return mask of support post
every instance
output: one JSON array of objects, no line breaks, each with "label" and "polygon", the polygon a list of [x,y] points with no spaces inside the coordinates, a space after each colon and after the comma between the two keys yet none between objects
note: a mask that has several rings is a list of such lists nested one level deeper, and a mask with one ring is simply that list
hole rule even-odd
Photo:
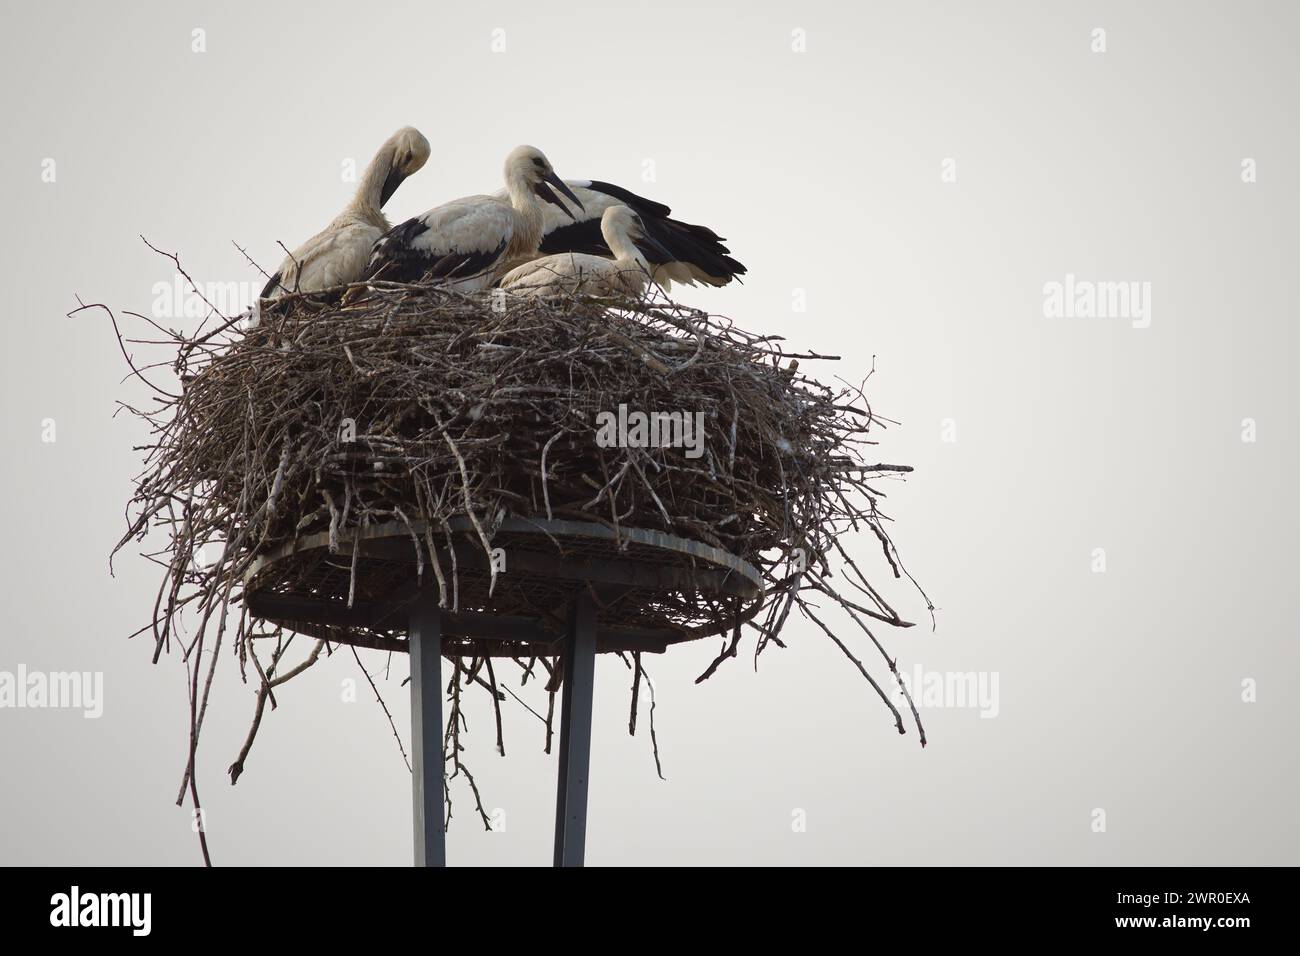
[{"label": "support post", "polygon": [[409,634],[413,778],[414,862],[417,867],[445,867],[443,724],[442,711],[441,650],[441,616],[436,591],[424,590],[417,595],[410,608]]},{"label": "support post", "polygon": [[563,652],[563,677],[554,863],[556,867],[580,867],[584,864],[596,640],[596,611],[591,595],[584,590],[575,597],[570,607]]}]

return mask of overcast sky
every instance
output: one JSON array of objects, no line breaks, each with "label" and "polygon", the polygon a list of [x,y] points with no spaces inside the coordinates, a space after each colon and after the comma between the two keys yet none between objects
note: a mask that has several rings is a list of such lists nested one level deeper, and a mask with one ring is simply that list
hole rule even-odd
[{"label": "overcast sky", "polygon": [[[194,865],[200,859],[188,812],[173,805],[186,750],[184,668],[175,655],[151,666],[152,645],[125,637],[148,620],[159,569],[130,552],[107,574],[144,436],[137,422],[113,416],[115,399],[141,400],[101,314],[64,318],[78,297],[148,314],[167,305],[174,269],[140,243],[141,233],[205,282],[262,284],[232,243],[268,266],[334,216],[353,190],[344,174],[405,123],[425,132],[434,155],[388,204],[394,221],[461,195],[499,189],[503,156],[521,142],[542,147],[562,176],[621,183],[719,231],[749,271],[743,286],[683,291],[683,299],[844,361],[809,373],[871,379],[872,407],[900,424],[881,434],[880,458],[916,465],[914,477],[888,486],[895,542],[940,610],[935,631],[907,587],[890,592],[920,627],[884,636],[906,674],[971,675],[993,697],[923,708],[931,745],[900,735],[868,686],[815,626],[797,620],[755,673],[746,654],[695,687],[718,646],[704,641],[650,661],[666,783],[657,779],[647,737],[626,735],[629,676],[616,658],[598,661],[587,861],[592,864],[1108,863],[1230,864],[1297,862],[1296,545],[1297,164],[1295,6],[1286,3],[844,4],[840,2],[445,4],[399,4],[31,3],[9,6],[0,46],[7,147],[0,152],[8,310],[3,358],[6,529],[0,671],[102,673],[102,716],[69,709],[0,708],[0,862]],[[231,658],[219,668],[199,772],[215,863],[409,863],[410,781],[382,712],[367,692],[343,700],[357,664],[344,652],[282,689],[237,788],[227,778],[254,706]],[[485,834],[459,781],[448,851],[452,864],[549,864],[556,762],[542,754],[541,724],[516,706],[507,708],[506,758],[496,757],[486,696],[470,711],[469,762],[503,831]],[[404,658],[380,684],[405,737]],[[1113,315],[1088,315],[1088,296],[1124,290]]]}]

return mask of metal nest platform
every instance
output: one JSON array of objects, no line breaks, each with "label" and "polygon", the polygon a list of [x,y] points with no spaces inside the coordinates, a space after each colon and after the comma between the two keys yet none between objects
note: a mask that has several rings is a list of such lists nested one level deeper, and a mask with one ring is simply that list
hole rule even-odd
[{"label": "metal nest platform", "polygon": [[[463,517],[435,530],[424,523],[376,525],[331,547],[328,531],[303,537],[256,560],[245,577],[244,601],[252,615],[321,639],[410,654],[414,842],[416,866],[445,866],[443,690],[441,659],[471,656],[556,656],[563,674],[554,860],[555,866],[581,866],[584,860],[595,660],[597,652],[663,652],[667,646],[733,629],[763,605],[763,576],[751,564],[718,548],[654,531],[573,521],[506,519],[492,529],[490,556],[472,523]],[[433,559],[441,570],[441,587],[433,570]]]},{"label": "metal nest platform", "polygon": [[[315,638],[383,650],[407,652],[409,607],[423,589],[439,588],[428,550],[432,543],[443,576],[442,643],[444,656],[525,656],[557,654],[574,596],[585,589],[596,606],[597,652],[662,652],[671,645],[726,632],[755,613],[762,602],[763,578],[753,565],[719,548],[656,531],[566,520],[507,518],[494,529],[491,540],[494,557],[490,559],[471,523],[461,516],[433,529],[421,521],[370,526],[358,537],[342,537],[331,554],[328,532],[307,535],[258,558],[245,577],[244,602],[255,616]],[[497,566],[495,586],[489,591],[493,563]]]}]

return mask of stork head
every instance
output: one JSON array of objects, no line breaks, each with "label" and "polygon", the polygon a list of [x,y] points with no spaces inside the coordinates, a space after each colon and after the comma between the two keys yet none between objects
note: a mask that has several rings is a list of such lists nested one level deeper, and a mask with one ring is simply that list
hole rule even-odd
[{"label": "stork head", "polygon": [[514,183],[532,191],[545,201],[556,205],[572,219],[577,219],[572,212],[550,187],[553,186],[574,203],[580,210],[585,210],[580,200],[556,173],[545,155],[537,148],[525,145],[517,147],[507,157],[505,165],[505,178],[508,185]]},{"label": "stork head", "polygon": [[404,180],[424,166],[431,153],[430,143],[416,128],[407,126],[397,131],[387,142],[384,147],[389,153],[390,157],[387,174],[381,190],[380,207],[384,205]]},{"label": "stork head", "polygon": [[674,257],[661,243],[648,233],[641,217],[626,205],[620,204],[608,207],[602,215],[601,230],[607,244],[616,255],[621,255],[621,250],[617,247],[624,244],[617,240],[625,239],[635,245],[640,252],[650,261],[661,263],[672,261]]},{"label": "stork head", "polygon": [[644,235],[644,225],[638,216],[626,205],[618,204],[607,207],[602,216],[602,229],[606,229],[617,234],[622,234],[632,239],[637,239]]}]

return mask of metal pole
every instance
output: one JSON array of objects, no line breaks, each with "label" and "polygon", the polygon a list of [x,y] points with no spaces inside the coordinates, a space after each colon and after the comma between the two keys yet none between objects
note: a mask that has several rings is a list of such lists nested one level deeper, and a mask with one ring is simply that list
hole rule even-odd
[{"label": "metal pole", "polygon": [[564,643],[561,724],[554,863],[556,867],[581,867],[584,862],[596,642],[595,606],[590,595],[585,590],[576,596],[570,607],[568,625]]},{"label": "metal pole", "polygon": [[436,592],[425,590],[418,594],[411,606],[409,622],[409,634],[413,777],[414,861],[416,867],[441,867],[446,865],[444,819],[444,779],[441,665],[441,617]]}]

